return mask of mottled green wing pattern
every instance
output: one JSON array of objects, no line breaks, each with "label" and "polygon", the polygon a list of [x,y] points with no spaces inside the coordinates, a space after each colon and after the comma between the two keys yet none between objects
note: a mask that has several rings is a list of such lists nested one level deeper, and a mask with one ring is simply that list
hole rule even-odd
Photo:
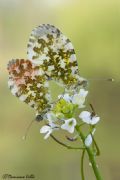
[{"label": "mottled green wing pattern", "polygon": [[19,98],[20,100],[25,102],[36,110],[38,114],[44,114],[50,107],[50,102],[51,98],[49,90],[49,80],[54,80],[61,85],[65,87],[65,90],[70,90],[72,87],[72,90],[76,89],[77,85],[81,85],[84,79],[80,77],[78,70],[78,66],[74,49],[72,44],[68,38],[64,35],[55,27],[51,25],[47,24],[48,25],[42,24],[44,25],[39,26],[33,30],[30,36],[27,49],[28,60],[20,59],[11,60],[8,65],[9,77],[8,85],[13,95]]},{"label": "mottled green wing pattern", "polygon": [[66,86],[72,86],[72,84],[76,84],[79,81],[83,81],[80,78],[78,70],[78,66],[75,53],[74,48],[72,44],[68,38],[64,35],[62,34],[60,30],[53,26],[48,24],[46,25],[42,24],[44,25],[39,26],[32,31],[28,44],[28,51],[27,49],[28,58],[33,64],[38,65],[42,68],[45,73],[47,77],[49,77],[54,80],[55,80],[60,84]]},{"label": "mottled green wing pattern", "polygon": [[9,77],[8,85],[13,95],[19,98],[20,100],[25,102],[32,107],[39,113],[43,111],[49,107],[50,96],[49,89],[49,85],[47,81],[43,71],[39,66],[34,66],[29,60],[19,59],[14,59],[16,60],[11,60],[8,65]]}]

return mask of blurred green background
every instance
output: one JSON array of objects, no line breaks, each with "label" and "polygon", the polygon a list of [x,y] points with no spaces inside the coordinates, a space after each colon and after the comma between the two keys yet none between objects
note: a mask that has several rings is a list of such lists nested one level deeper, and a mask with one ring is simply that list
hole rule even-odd
[{"label": "blurred green background", "polygon": [[[27,58],[26,51],[27,42],[32,29],[37,26],[43,23],[48,23],[53,24],[61,29],[61,31],[69,37],[73,43],[75,48],[79,65],[79,69],[82,76],[90,79],[101,78],[105,79],[111,77],[117,80],[113,82],[89,80],[89,92],[88,103],[91,102],[94,106],[101,119],[96,132],[96,138],[99,144],[101,151],[101,156],[97,158],[100,169],[105,180],[120,180],[120,95],[120,0],[35,0],[0,0],[0,177],[2,180],[2,174],[6,173],[14,175],[18,175],[35,174],[35,180],[80,180],[80,151],[69,150],[65,149],[54,142],[50,138],[46,141],[43,140],[43,136],[39,133],[40,124],[34,123],[29,133],[27,140],[23,142],[22,138],[29,123],[34,117],[34,110],[29,107],[25,104],[21,102],[11,94],[7,86],[8,73],[6,67],[9,60],[13,58]],[[88,165],[87,156],[86,159],[85,166],[86,176],[86,180],[93,180],[95,179],[91,169]]]}]

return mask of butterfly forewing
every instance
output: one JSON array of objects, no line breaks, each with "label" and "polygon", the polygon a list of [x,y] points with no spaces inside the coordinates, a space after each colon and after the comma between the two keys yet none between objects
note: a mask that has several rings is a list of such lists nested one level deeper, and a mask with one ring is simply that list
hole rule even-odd
[{"label": "butterfly forewing", "polygon": [[62,32],[55,27],[49,24],[45,25],[44,24],[34,29],[33,30],[30,36],[30,38],[28,44],[28,48],[27,52],[28,56],[28,60],[29,58],[33,64],[38,65],[42,68],[45,73],[46,76],[51,78],[61,84],[66,86],[71,85],[77,82],[79,78],[78,66],[75,53],[74,48],[72,44],[68,38],[64,35],[63,36]]},{"label": "butterfly forewing", "polygon": [[33,66],[35,65],[30,62],[32,61],[21,59],[17,59],[15,60],[11,60],[8,65],[9,77],[8,85],[13,95],[17,96],[20,100],[25,102],[35,109],[36,109],[38,113],[41,112],[47,108],[50,100],[50,95],[49,91],[48,82],[47,82],[43,72],[39,67],[40,66]]}]

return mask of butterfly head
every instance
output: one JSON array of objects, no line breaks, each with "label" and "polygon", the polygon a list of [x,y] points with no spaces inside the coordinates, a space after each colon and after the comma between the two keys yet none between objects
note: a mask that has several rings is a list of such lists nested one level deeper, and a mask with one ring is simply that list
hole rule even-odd
[{"label": "butterfly head", "polygon": [[77,86],[83,86],[85,89],[88,85],[88,83],[87,79],[81,78],[80,76],[80,79],[77,84]]},{"label": "butterfly head", "polygon": [[42,114],[38,114],[38,116],[37,114],[35,120],[38,122],[42,121],[44,118]]}]

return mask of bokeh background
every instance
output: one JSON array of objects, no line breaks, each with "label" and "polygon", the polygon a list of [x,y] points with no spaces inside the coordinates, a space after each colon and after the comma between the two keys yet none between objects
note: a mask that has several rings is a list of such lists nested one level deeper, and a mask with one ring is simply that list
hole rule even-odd
[{"label": "bokeh background", "polygon": [[[27,58],[26,51],[27,42],[32,29],[37,26],[43,23],[48,23],[53,24],[58,27],[70,38],[74,45],[76,52],[79,65],[79,69],[82,76],[90,79],[89,84],[89,96],[87,100],[93,104],[97,113],[101,116],[101,121],[97,127],[96,138],[99,144],[101,151],[101,156],[97,158],[99,167],[105,180],[120,180],[120,1],[118,0],[36,0],[0,0],[0,178],[1,180],[4,173],[15,175],[35,174],[35,180],[80,180],[80,151],[69,150],[65,149],[54,142],[50,139],[46,141],[43,140],[43,136],[39,132],[40,124],[34,123],[29,133],[27,140],[23,142],[22,138],[28,125],[35,115],[32,109],[12,95],[8,89],[7,84],[8,75],[6,67],[9,60],[13,58]],[[87,157],[86,158],[85,166],[86,176],[86,180],[95,180],[94,176],[88,164]],[[116,82],[110,82],[102,80],[97,81],[96,78],[101,79],[111,78],[115,78]],[[57,93],[57,87],[53,89],[53,93]]]}]

